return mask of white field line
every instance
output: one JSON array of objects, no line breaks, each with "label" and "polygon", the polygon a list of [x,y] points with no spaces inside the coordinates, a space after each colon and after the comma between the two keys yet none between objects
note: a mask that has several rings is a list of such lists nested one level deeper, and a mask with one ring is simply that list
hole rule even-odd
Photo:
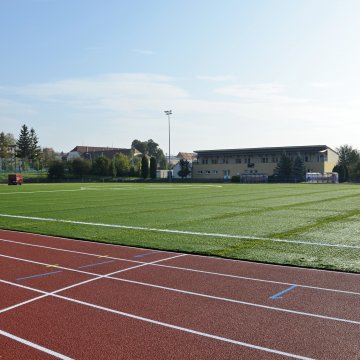
[{"label": "white field line", "polygon": [[27,340],[14,335],[4,331],[0,329],[0,335],[11,339],[28,346],[53,356],[59,359],[66,360],[71,360],[71,358],[54,351],[34,343]]},{"label": "white field line", "polygon": [[[162,267],[172,269],[178,270],[198,273],[217,276],[222,277],[226,277],[235,279],[252,281],[283,285],[293,285],[293,283],[262,279],[222,273],[208,271],[182,267],[169,265],[159,264],[155,264],[151,263],[152,266]],[[41,248],[57,251],[66,252],[96,257],[100,254],[96,254],[65,249],[50,247],[49,246],[32,244],[11,240],[1,239],[0,237],[0,242],[13,243],[26,246]],[[320,287],[302,284],[297,284],[297,287],[302,288],[346,294],[352,295],[356,295],[360,296],[360,292],[349,291],[337,289]],[[117,260],[135,263],[144,264],[150,264],[141,261],[109,256],[106,256],[107,259]],[[37,264],[44,265],[48,266],[49,264],[13,257],[6,255],[0,254],[1,257],[5,257],[12,258],[16,260],[32,262]],[[87,273],[82,271],[64,267],[58,266],[54,266],[54,267],[72,271]],[[352,275],[360,275],[356,274],[349,274]],[[168,259],[162,259],[164,261]],[[92,272],[87,274],[93,274]]]},{"label": "white field line", "polygon": [[[102,278],[111,279],[117,281],[129,283],[178,293],[188,295],[210,299],[218,301],[222,301],[247,306],[296,315],[311,317],[320,319],[360,325],[360,321],[340,318],[294,310],[248,302],[239,300],[222,297],[200,293],[173,288],[147,283],[114,277],[112,275],[124,272],[147,265],[145,262],[144,264],[128,268],[105,275],[100,275],[84,271],[60,266],[56,266],[56,268],[93,276],[93,278],[74,285],[71,285],[65,288],[51,292],[52,295],[86,283]],[[5,312],[47,296],[48,295],[44,295],[31,299],[4,309],[0,311],[0,313]],[[41,290],[0,279],[0,282],[21,287],[30,290],[37,291],[43,294],[49,294],[49,293]],[[9,258],[15,260],[47,266],[49,264],[3,255],[0,254],[1,257]],[[166,259],[158,260],[159,261],[163,261]]]},{"label": "white field line", "polygon": [[[206,256],[195,254],[187,254],[192,257],[209,258],[214,259],[218,261],[243,263],[247,263],[252,265],[270,267],[278,267],[286,269],[290,266],[285,265],[256,262],[246,260],[242,260],[212,256]],[[0,229],[0,235],[2,231],[7,232],[22,234],[30,234],[39,237],[50,238],[72,242],[78,242],[83,244],[90,241],[88,240],[84,240],[67,238],[58,236],[48,235],[43,234],[29,233],[23,231],[11,230],[6,230]],[[103,247],[119,247],[132,249],[145,250],[149,250],[148,248],[136,247],[132,246],[115,244],[103,242],[91,241],[92,244]],[[323,269],[310,268],[302,267],[291,267],[298,271],[311,272],[324,272],[329,273],[329,270]],[[343,276],[359,276],[359,273],[349,273],[338,271],[331,270],[331,273],[341,274]],[[161,252],[172,252],[170,251],[162,250]],[[160,266],[166,266],[164,265],[157,265]],[[185,270],[191,270],[190,268]]]},{"label": "white field line", "polygon": [[17,215],[4,214],[0,214],[0,217],[22,219],[51,222],[64,223],[83,225],[124,229],[168,233],[190,235],[196,236],[213,237],[230,238],[242,240],[257,240],[262,241],[283,243],[296,244],[306,245],[311,246],[332,247],[339,248],[360,249],[360,245],[334,244],[314,242],[307,241],[301,240],[288,240],[275,238],[271,238],[251,236],[235,235],[216,233],[210,233],[186,231],[169,229],[147,228],[148,227],[133,226],[99,223],[87,222],[70,220],[49,218],[34,217]]},{"label": "white field line", "polygon": [[[124,312],[109,308],[86,302],[75,299],[68,297],[56,294],[56,293],[65,289],[64,289],[49,293],[42,291],[34,289],[34,290],[45,294],[39,297],[40,298],[50,296],[89,307],[93,308],[114,314],[157,325],[179,331],[196,335],[214,340],[218,340],[224,342],[233,344],[253,349],[271,353],[289,357],[295,359],[310,360],[311,358],[306,357],[299,355],[286,352],[239,341],[191,329],[147,318]],[[18,284],[6,281],[0,280],[0,282],[16,286],[18,286]],[[32,289],[28,287],[24,288]]]},{"label": "white field line", "polygon": [[79,189],[71,189],[65,190],[67,189],[61,190],[48,190],[30,191],[12,192],[4,192],[0,193],[0,195],[10,195],[29,194],[45,193],[49,193],[68,192],[75,192],[85,190],[81,188]]}]

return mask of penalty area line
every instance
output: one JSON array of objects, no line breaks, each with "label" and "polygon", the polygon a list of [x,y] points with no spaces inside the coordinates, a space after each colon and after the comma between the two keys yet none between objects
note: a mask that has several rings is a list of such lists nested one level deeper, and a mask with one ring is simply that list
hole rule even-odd
[{"label": "penalty area line", "polygon": [[273,242],[281,243],[296,244],[311,246],[354,249],[360,249],[360,245],[334,244],[315,242],[300,240],[290,240],[275,238],[271,238],[251,236],[236,235],[216,233],[211,233],[187,231],[171,229],[147,228],[147,227],[100,223],[87,222],[71,220],[25,216],[20,215],[0,214],[0,217],[31,220],[73,224],[112,228],[147,231],[152,232],[156,232],[178,234],[197,236],[212,237],[229,238],[241,240],[253,240]]}]

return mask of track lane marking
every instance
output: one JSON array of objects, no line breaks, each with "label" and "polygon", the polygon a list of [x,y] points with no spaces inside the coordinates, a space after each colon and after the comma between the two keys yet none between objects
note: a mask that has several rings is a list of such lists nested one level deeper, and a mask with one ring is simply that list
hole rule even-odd
[{"label": "track lane marking", "polygon": [[297,244],[313,246],[343,248],[354,249],[360,249],[360,245],[334,244],[315,242],[300,240],[289,240],[277,238],[271,238],[251,236],[214,233],[199,232],[169,229],[149,228],[138,226],[121,225],[115,224],[97,223],[62,219],[48,218],[25,216],[20,215],[0,214],[0,217],[14,218],[19,219],[24,219],[38,221],[53,222],[74,224],[83,225],[124,229],[133,230],[137,230],[153,232],[157,232],[179,234],[199,236],[209,237],[232,238],[242,240],[255,240],[272,242]]},{"label": "track lane marking", "polygon": [[[146,263],[153,265],[151,266],[163,267],[171,269],[207,274],[221,277],[226,277],[244,280],[276,284],[287,285],[292,286],[292,283],[248,277],[237,275],[228,274],[208,271],[182,267],[162,264],[158,264]],[[98,257],[98,254],[83,252],[72,250],[57,248],[41,245],[31,244],[13,240],[9,240],[0,238],[0,241],[5,242],[18,244],[26,246],[43,248],[58,251],[73,253],[78,254]],[[360,296],[360,292],[351,291],[329,288],[320,287],[302,284],[296,285],[299,287],[316,290],[333,292],[338,293],[355,295]],[[117,260],[135,263],[145,263],[141,261],[122,258],[116,257],[107,256],[107,258]],[[349,275],[360,276],[359,274],[344,274]],[[190,254],[186,254],[189,256],[195,256]],[[222,259],[213,258],[219,260],[224,260]],[[235,261],[243,261],[239,260],[232,260]],[[6,255],[0,255],[1,257]],[[44,264],[43,262],[38,264]],[[167,259],[163,259],[164,261]],[[284,266],[281,267],[285,268]]]},{"label": "track lane marking", "polygon": [[294,284],[294,285],[291,286],[285,289],[270,297],[270,299],[274,300],[279,299],[283,298],[282,297],[281,295],[285,295],[284,294],[289,292],[296,288],[298,286]]},{"label": "track lane marking", "polygon": [[[274,311],[283,312],[296,315],[312,317],[327,320],[348,323],[358,325],[360,325],[360,321],[334,317],[318,314],[299,311],[266,305],[259,304],[233,299],[211,295],[173,288],[147,283],[137,281],[133,280],[123,279],[111,276],[112,275],[148,265],[148,263],[142,263],[144,264],[124,269],[105,275],[99,275],[87,272],[69,268],[63,268],[61,269],[77,272],[84,274],[92,275],[94,278],[60,289],[50,293],[30,287],[24,287],[24,288],[42,293],[51,294],[57,293],[98,279],[103,278],[124,282],[166,290],[183,294],[206,298],[214,300],[223,301],[231,303]],[[0,256],[16,260],[44,265],[44,263],[41,263],[0,254]],[[0,279],[0,282],[6,283],[10,285],[18,286],[18,284],[5,280]],[[9,310],[17,307],[16,305],[9,307]],[[26,303],[31,302],[31,300],[24,302]]]},{"label": "track lane marking", "polygon": [[[55,292],[48,293],[43,291],[34,289],[34,290],[45,294],[35,299],[38,300],[50,296],[82,305],[111,313],[122,316],[135,319],[141,321],[184,332],[208,338],[249,348],[266,352],[280,355],[285,356],[296,359],[307,360],[312,360],[312,358],[307,357],[291,353],[269,348],[256,345],[227,338],[191,329],[143,317],[109,308],[86,302],[60,295]],[[0,280],[0,282],[3,282],[17,286],[19,285],[17,284],[6,281]],[[31,302],[30,299],[27,303]],[[23,287],[29,289],[29,287]]]},{"label": "track lane marking", "polygon": [[50,276],[54,274],[60,273],[63,271],[61,270],[57,270],[59,271],[54,271],[46,273],[37,274],[24,277],[16,278],[17,281],[20,281],[32,278],[42,277],[46,276]]},{"label": "track lane marking", "polygon": [[66,360],[71,360],[73,359],[69,357],[49,349],[37,344],[23,338],[21,338],[10,333],[4,331],[0,329],[0,335],[11,339],[28,346],[53,356],[59,359]]}]

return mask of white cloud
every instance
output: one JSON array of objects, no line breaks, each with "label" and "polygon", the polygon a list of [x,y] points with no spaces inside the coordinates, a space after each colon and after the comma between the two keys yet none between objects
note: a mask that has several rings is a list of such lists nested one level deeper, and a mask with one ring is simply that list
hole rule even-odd
[{"label": "white cloud", "polygon": [[[176,78],[155,74],[143,74],[119,73],[121,74],[107,74],[85,78],[75,78],[52,82],[12,87],[0,87],[0,117],[2,121],[3,131],[17,133],[19,124],[30,121],[38,133],[43,145],[65,150],[80,144],[128,146],[134,138],[146,139],[153,138],[166,150],[167,144],[167,122],[163,110],[173,109],[172,122],[172,143],[175,152],[182,150],[190,151],[195,149],[208,148],[244,147],[293,145],[324,143],[335,146],[345,143],[357,143],[356,133],[359,133],[360,103],[357,99],[351,99],[345,103],[321,101],[313,98],[306,99],[291,95],[288,87],[278,83],[248,84],[235,83],[230,85],[214,88],[209,87],[207,93],[217,94],[216,98],[194,95],[194,88],[200,83],[189,83],[186,88],[179,86]],[[16,129],[9,128],[11,121],[16,124]]]},{"label": "white cloud", "polygon": [[202,80],[212,82],[232,82],[237,80],[237,77],[232,75],[199,75],[195,77],[197,78],[195,79]]},{"label": "white cloud", "polygon": [[133,48],[132,51],[139,54],[146,55],[153,55],[154,53],[154,51],[145,49],[141,49]]}]

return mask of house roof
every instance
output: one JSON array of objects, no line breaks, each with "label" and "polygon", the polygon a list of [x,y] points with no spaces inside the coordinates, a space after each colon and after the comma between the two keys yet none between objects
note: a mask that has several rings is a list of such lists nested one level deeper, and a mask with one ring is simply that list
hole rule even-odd
[{"label": "house roof", "polygon": [[328,149],[336,153],[335,151],[326,145],[308,145],[306,146],[296,146],[274,147],[248,148],[232,149],[207,150],[196,150],[196,153],[201,156],[226,155],[239,155],[254,154],[273,153],[277,153],[290,152],[294,153],[299,152],[319,152],[328,150]]},{"label": "house roof", "polygon": [[190,161],[195,160],[197,158],[197,154],[192,152],[193,153],[183,152],[179,152],[176,157],[180,159],[182,159]]}]

